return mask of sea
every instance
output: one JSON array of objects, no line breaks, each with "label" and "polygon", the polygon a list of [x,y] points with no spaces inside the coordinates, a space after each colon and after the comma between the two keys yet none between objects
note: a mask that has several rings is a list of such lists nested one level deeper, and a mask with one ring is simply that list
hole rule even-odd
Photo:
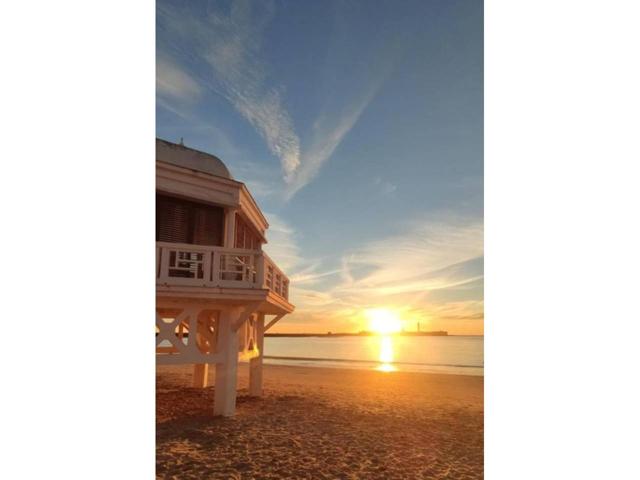
[{"label": "sea", "polygon": [[390,372],[395,371],[425,372],[451,374],[484,376],[484,336],[412,336],[390,335],[388,336],[363,336],[285,337],[266,337],[264,348],[265,360],[266,364],[357,369],[372,369]]}]

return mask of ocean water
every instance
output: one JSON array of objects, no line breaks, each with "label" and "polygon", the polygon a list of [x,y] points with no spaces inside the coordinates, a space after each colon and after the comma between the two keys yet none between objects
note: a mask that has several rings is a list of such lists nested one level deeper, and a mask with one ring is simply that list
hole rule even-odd
[{"label": "ocean water", "polygon": [[375,369],[385,371],[407,371],[484,376],[483,336],[426,336],[416,337],[392,335],[390,336],[332,337],[265,337],[265,363],[271,364],[358,369]]}]

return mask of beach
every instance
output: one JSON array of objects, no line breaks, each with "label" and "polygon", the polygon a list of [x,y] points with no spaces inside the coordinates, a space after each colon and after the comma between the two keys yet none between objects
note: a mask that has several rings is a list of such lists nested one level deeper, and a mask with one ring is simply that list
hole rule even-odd
[{"label": "beach", "polygon": [[238,376],[238,395],[236,415],[230,418],[212,417],[214,391],[215,367],[210,367],[209,388],[191,389],[191,366],[157,366],[156,420],[157,478],[170,479],[473,479],[483,478],[483,377],[476,376],[264,365],[264,397],[256,398],[248,397],[248,365],[240,364]]}]

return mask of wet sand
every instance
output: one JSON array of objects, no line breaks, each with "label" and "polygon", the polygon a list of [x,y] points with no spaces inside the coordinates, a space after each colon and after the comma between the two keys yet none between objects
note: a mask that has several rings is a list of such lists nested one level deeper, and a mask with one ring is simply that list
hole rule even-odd
[{"label": "wet sand", "polygon": [[[213,388],[191,389],[191,366],[159,366],[157,370],[157,477],[171,479],[475,479],[483,478],[483,377],[418,373],[365,371],[264,365],[265,396],[259,399],[248,397],[248,367],[240,365],[238,381],[238,398],[236,416],[231,418],[212,417]],[[214,385],[215,369],[210,367],[209,385]]]}]

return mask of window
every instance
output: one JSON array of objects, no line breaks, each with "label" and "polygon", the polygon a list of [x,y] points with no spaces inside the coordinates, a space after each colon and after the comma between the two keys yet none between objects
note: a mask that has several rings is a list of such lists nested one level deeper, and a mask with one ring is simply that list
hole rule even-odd
[{"label": "window", "polygon": [[222,240],[224,212],[222,208],[167,196],[160,194],[156,194],[156,241],[205,245],[222,246]]},{"label": "window", "polygon": [[256,250],[260,248],[260,239],[258,235],[251,226],[248,225],[246,221],[242,219],[239,215],[236,215],[235,236],[235,248],[239,248]]}]

